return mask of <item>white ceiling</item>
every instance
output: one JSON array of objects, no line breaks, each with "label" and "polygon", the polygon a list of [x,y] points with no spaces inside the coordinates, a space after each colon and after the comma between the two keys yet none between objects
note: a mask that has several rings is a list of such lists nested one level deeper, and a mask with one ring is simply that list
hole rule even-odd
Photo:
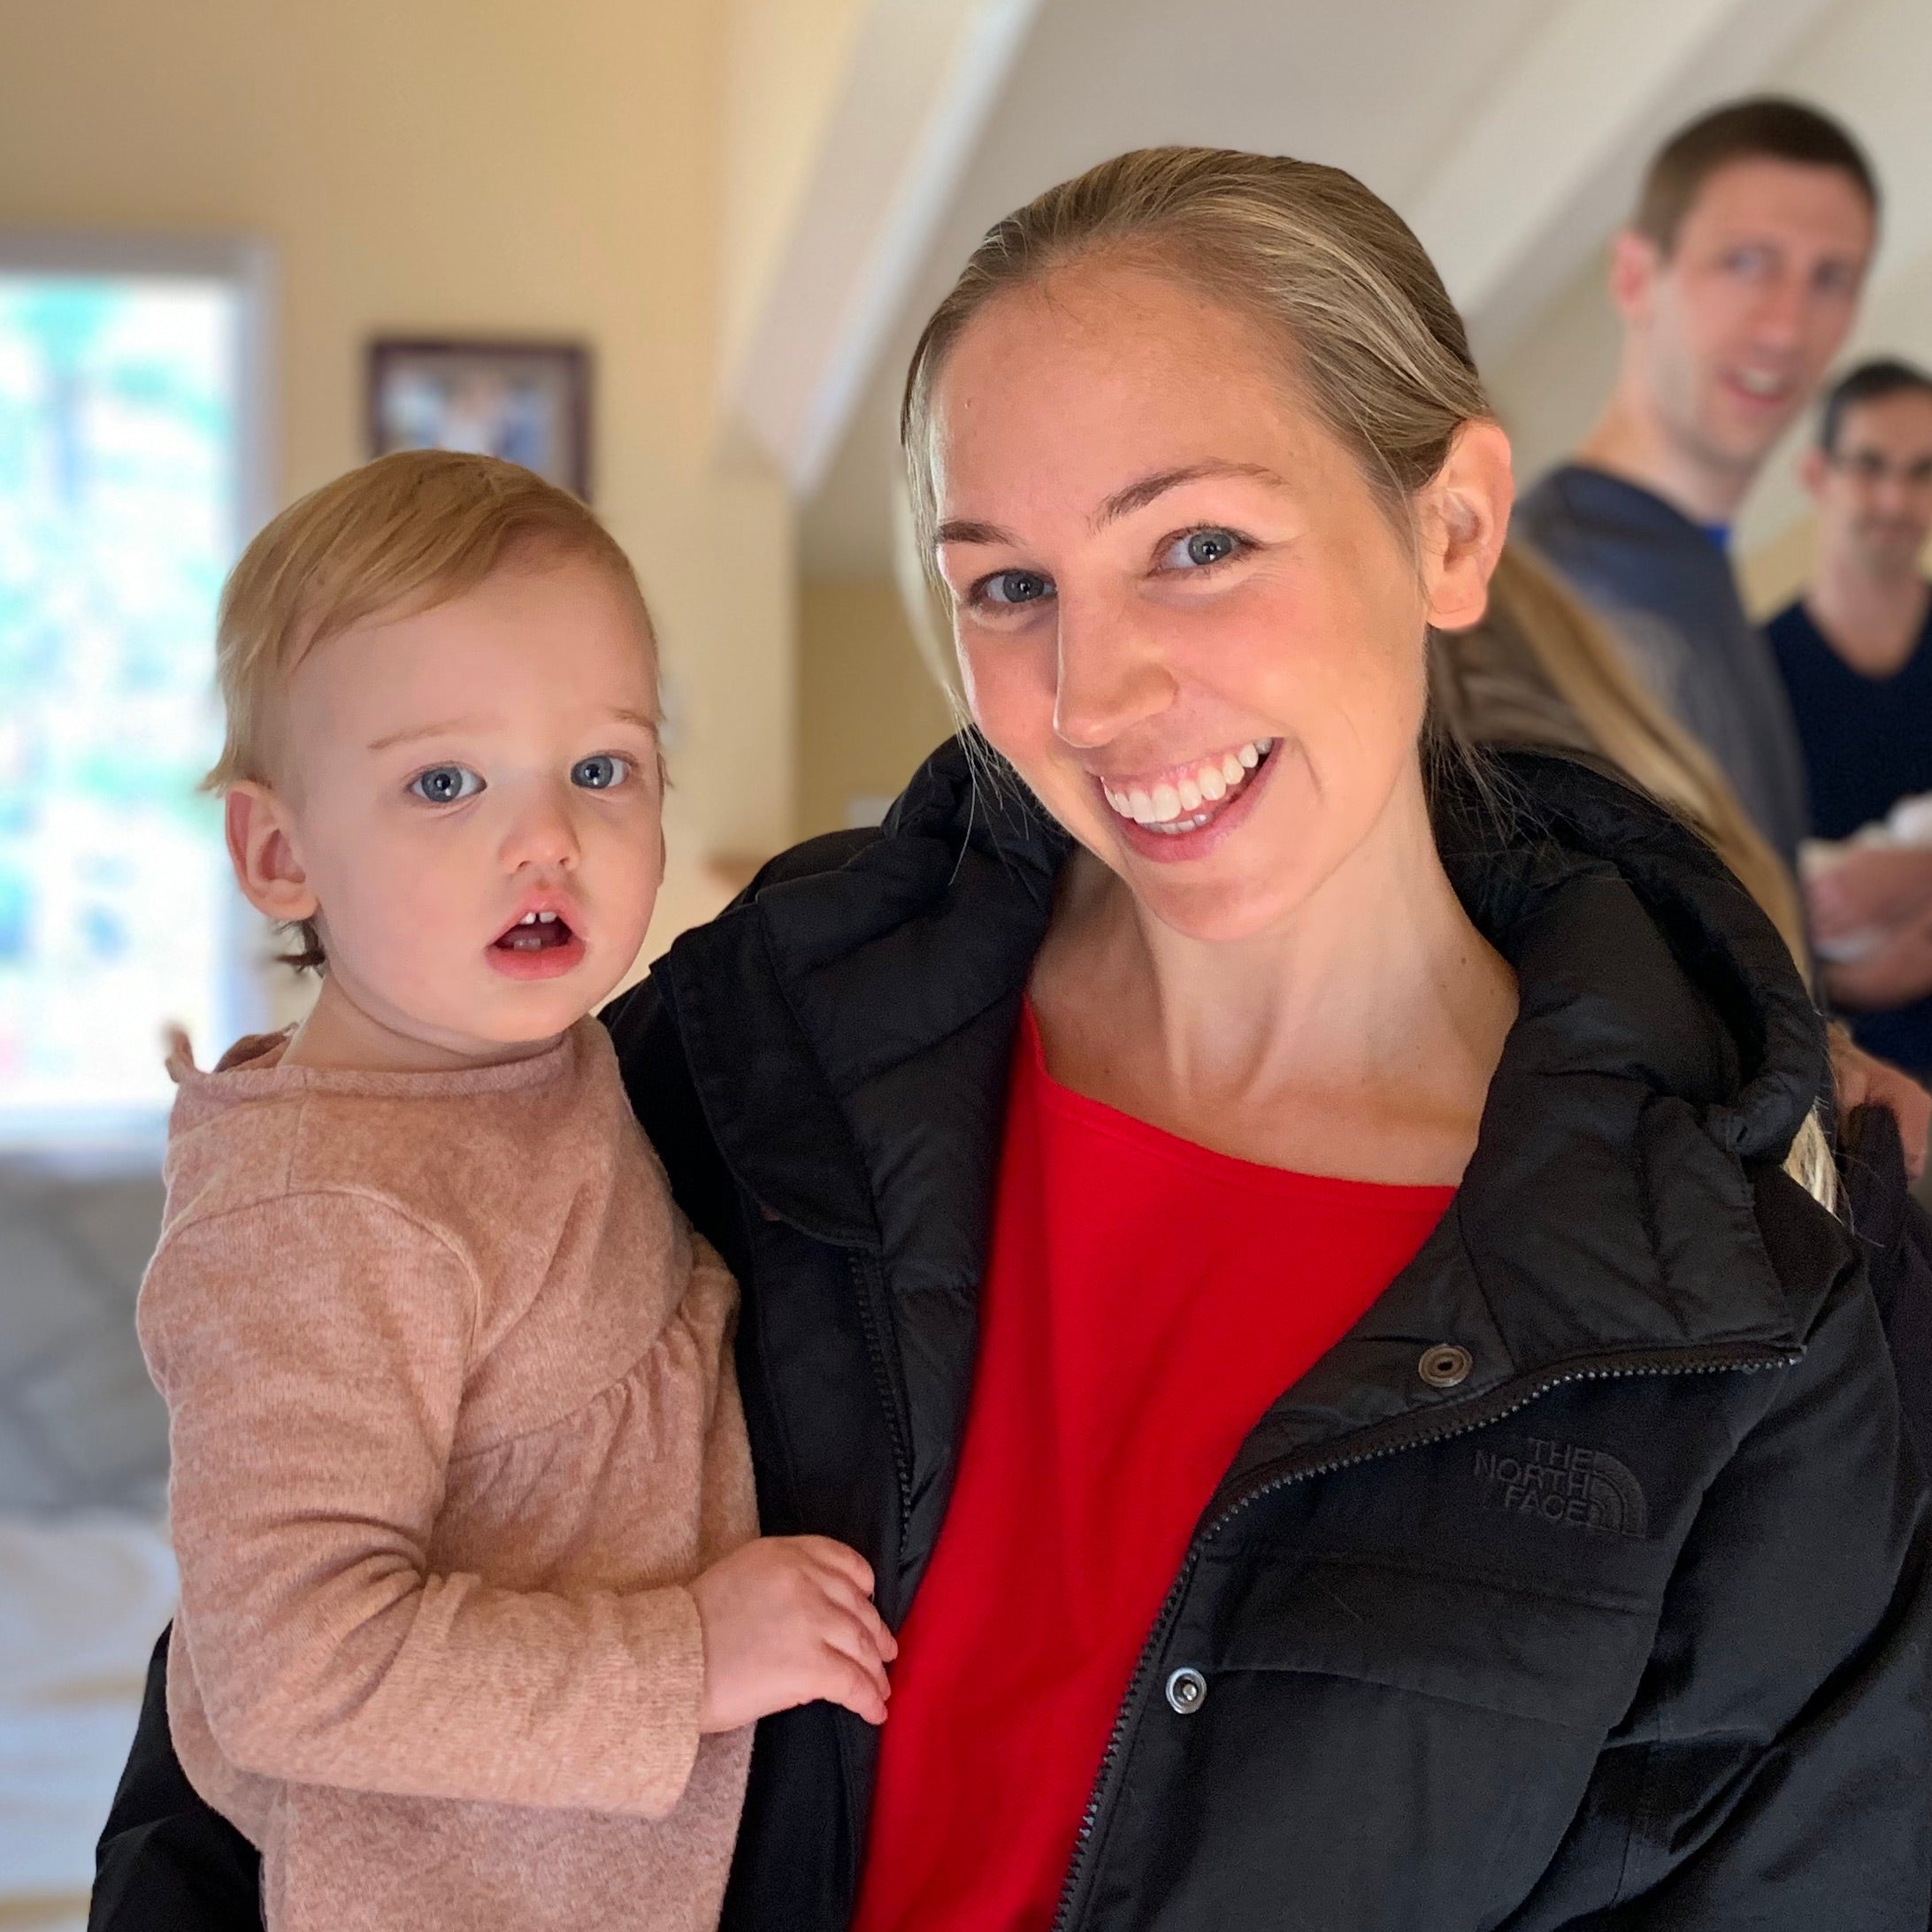
[{"label": "white ceiling", "polygon": [[1108,156],[1137,146],[1194,142],[1295,154],[1346,166],[1399,206],[1456,132],[1499,59],[1546,7],[1547,0],[1349,0],[1346,5],[1288,0],[1046,0],[882,350],[824,483],[806,508],[801,530],[801,564],[809,576],[843,577],[887,574],[899,380],[921,324],[986,227],[1033,195]]},{"label": "white ceiling", "polygon": [[[889,575],[899,381],[919,326],[986,226],[1046,186],[1126,148],[1177,141],[1285,152],[1346,167],[1411,218],[1442,267],[1504,402],[1523,415],[1525,468],[1548,459],[1576,431],[1584,388],[1601,395],[1611,340],[1591,291],[1603,242],[1630,197],[1643,157],[1664,132],[1704,104],[1761,85],[1815,95],[1865,134],[1898,202],[1882,283],[1900,294],[1925,279],[1912,272],[1932,245],[1932,197],[1914,192],[1932,173],[1932,0],[1043,0],[907,284],[821,483],[802,507],[801,566],[813,578]],[[1882,289],[1874,310],[1896,318],[1899,304]]]}]

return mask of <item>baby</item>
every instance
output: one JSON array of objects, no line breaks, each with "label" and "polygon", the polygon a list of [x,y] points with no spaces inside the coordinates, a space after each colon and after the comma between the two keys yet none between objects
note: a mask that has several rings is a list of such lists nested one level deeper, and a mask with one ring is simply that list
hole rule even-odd
[{"label": "baby", "polygon": [[172,1734],[195,1788],[261,1849],[270,1932],[709,1926],[717,1921],[757,1716],[824,1697],[881,1722],[894,1643],[874,1611],[863,1560],[824,1538],[760,1539],[731,1350],[736,1291],[718,1256],[687,1227],[626,1104],[610,1043],[590,1014],[632,964],[648,927],[663,860],[655,638],[628,561],[582,504],[518,467],[479,456],[418,451],[386,457],[297,502],[251,543],[224,592],[218,653],[228,737],[216,772],[240,886],[258,910],[296,929],[322,979],[312,1014],[289,1034],[243,1040],[209,1074],[177,1053],[165,1229],[139,1301],[141,1339],[172,1414],[172,1517],[182,1584],[167,1677]]}]

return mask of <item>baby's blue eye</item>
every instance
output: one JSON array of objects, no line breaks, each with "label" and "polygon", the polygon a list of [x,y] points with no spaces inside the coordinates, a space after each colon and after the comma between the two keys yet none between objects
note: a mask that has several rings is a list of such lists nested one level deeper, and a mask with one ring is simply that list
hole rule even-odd
[{"label": "baby's blue eye", "polygon": [[609,789],[621,783],[631,772],[631,761],[613,755],[597,755],[580,761],[572,767],[571,777],[573,784],[586,789]]},{"label": "baby's blue eye", "polygon": [[463,766],[450,764],[433,767],[418,774],[409,785],[410,791],[431,804],[442,805],[456,802],[472,796],[484,789],[484,781],[477,773]]},{"label": "baby's blue eye", "polygon": [[1210,566],[1224,560],[1243,548],[1242,540],[1230,531],[1220,528],[1206,528],[1192,532],[1175,540],[1169,548],[1162,560],[1163,567],[1181,570]]}]

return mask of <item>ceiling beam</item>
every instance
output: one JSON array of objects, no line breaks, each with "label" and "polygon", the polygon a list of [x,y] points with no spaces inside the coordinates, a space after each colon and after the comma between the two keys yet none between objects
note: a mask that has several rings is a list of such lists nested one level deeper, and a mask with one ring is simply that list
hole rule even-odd
[{"label": "ceiling beam", "polygon": [[868,0],[852,31],[812,160],[723,375],[723,400],[727,418],[764,448],[801,497],[815,488],[835,450],[883,339],[897,313],[1041,0]]}]

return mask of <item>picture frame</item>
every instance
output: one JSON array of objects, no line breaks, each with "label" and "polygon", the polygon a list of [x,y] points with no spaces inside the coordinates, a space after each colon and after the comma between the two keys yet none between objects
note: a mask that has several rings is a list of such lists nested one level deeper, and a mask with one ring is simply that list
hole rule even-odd
[{"label": "picture frame", "polygon": [[466,449],[518,462],[588,502],[591,487],[591,356],[587,346],[579,341],[386,336],[370,342],[367,359],[367,441],[372,457],[413,447]]}]

